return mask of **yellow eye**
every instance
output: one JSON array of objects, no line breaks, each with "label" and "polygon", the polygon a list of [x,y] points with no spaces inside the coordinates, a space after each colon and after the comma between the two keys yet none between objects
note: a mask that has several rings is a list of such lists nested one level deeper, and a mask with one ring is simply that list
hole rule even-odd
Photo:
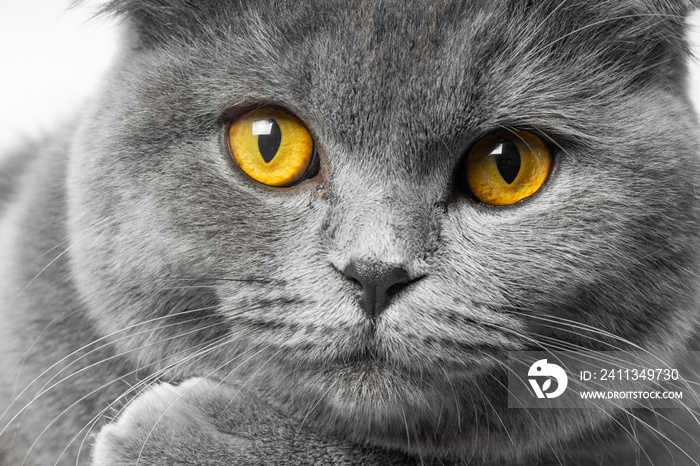
[{"label": "yellow eye", "polygon": [[228,141],[233,157],[242,170],[252,178],[262,183],[272,186],[290,186],[304,177],[312,167],[314,152],[314,142],[305,125],[297,118],[284,112],[271,108],[261,108],[242,114],[230,125]]},{"label": "yellow eye", "polygon": [[545,142],[535,134],[521,130],[498,132],[480,139],[468,152],[465,165],[467,183],[471,191],[478,200],[485,204],[497,206],[510,205],[530,196],[540,189],[549,175],[552,163],[552,156]]}]

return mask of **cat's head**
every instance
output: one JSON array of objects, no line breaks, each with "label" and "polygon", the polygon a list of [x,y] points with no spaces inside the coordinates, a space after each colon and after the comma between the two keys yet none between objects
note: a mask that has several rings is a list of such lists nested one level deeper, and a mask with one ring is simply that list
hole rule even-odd
[{"label": "cat's head", "polygon": [[[505,409],[504,364],[509,350],[685,347],[697,320],[697,124],[684,92],[684,18],[691,6],[639,0],[427,1],[202,2],[122,0],[110,5],[124,17],[129,35],[124,49],[74,141],[69,171],[71,254],[76,282],[100,331],[142,368],[178,377],[210,375],[249,385],[348,436],[402,447],[431,444],[436,451],[494,456],[518,454],[571,436],[605,417],[597,412],[531,412]],[[254,180],[233,156],[239,136],[231,128],[243,127],[242,140],[268,134],[275,115],[313,141],[291,186],[281,187]],[[495,167],[518,176],[535,159],[548,158],[531,195],[510,197],[499,207],[471,178],[475,163],[492,163],[499,150],[521,158]],[[245,124],[257,114],[268,129],[253,136]],[[509,182],[486,191],[510,190]]]}]

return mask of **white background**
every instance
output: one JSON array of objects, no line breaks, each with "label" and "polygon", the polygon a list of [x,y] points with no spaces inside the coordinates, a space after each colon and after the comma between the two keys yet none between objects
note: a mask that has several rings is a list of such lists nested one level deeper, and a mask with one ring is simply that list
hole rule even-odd
[{"label": "white background", "polygon": [[104,17],[95,18],[96,4],[91,0],[76,8],[67,10],[71,0],[0,0],[0,152],[21,143],[22,139],[50,131],[57,121],[76,113],[79,105],[98,83],[101,75],[107,67],[116,51],[117,29],[114,21]]},{"label": "white background", "polygon": [[[19,144],[28,137],[50,131],[56,122],[75,113],[81,101],[92,92],[115,53],[118,29],[114,21],[103,17],[94,18],[96,1],[89,0],[77,8],[67,10],[68,0],[0,0],[0,153]],[[700,64],[692,63],[691,97],[700,105]],[[700,13],[692,17],[690,39],[697,44],[696,51],[700,56]]]}]

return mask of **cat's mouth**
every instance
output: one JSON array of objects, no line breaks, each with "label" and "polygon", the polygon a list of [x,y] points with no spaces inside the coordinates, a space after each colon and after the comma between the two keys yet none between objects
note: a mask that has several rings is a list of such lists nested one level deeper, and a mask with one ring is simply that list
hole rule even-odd
[{"label": "cat's mouth", "polygon": [[419,372],[425,374],[429,373],[440,374],[450,373],[470,377],[500,365],[507,359],[504,349],[488,345],[463,346],[458,354],[448,358],[440,348],[433,348],[434,351],[426,351],[423,340],[419,339],[389,337],[374,323],[368,323],[360,338],[334,352],[318,364],[312,365],[324,372],[333,372],[349,378],[362,379],[370,379],[380,374],[398,374],[411,375]]}]

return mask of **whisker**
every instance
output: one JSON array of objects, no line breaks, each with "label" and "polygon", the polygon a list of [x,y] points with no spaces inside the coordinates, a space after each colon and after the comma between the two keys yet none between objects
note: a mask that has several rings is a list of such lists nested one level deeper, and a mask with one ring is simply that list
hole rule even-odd
[{"label": "whisker", "polygon": [[[659,414],[657,410],[651,410],[658,416],[668,422],[673,426],[679,429],[684,433],[690,437],[695,444],[700,446],[700,441],[696,439],[688,432],[684,429],[680,428],[680,426],[668,417]],[[697,421],[699,421],[692,409],[683,402],[683,408]],[[629,410],[625,408],[620,405],[616,407],[632,415]],[[689,384],[684,380],[685,385],[691,392],[695,392]],[[539,341],[532,338],[525,337],[528,339],[540,345]],[[644,348],[639,347],[644,352],[658,359],[648,351],[643,349]],[[579,347],[587,352],[590,352],[591,350],[587,348]],[[617,358],[608,358],[612,361],[621,361]],[[522,377],[518,374],[516,374],[519,380],[523,381]],[[597,382],[594,382],[602,388],[604,388],[604,386]],[[619,348],[615,348],[619,351],[628,352],[627,350],[622,350]],[[549,349],[545,347],[542,348],[549,352]],[[497,363],[499,361],[491,356]],[[510,368],[507,369],[512,372]],[[638,421],[643,422],[641,419]],[[660,360],[660,358],[659,361],[664,362]],[[667,440],[671,441],[670,439]]]},{"label": "whisker", "polygon": [[[54,246],[47,250],[43,253],[28,262],[32,264],[49,254],[63,245],[72,241],[72,237],[58,243]],[[23,269],[18,269],[0,279],[0,285],[20,272]],[[103,219],[96,222],[92,225],[82,230],[81,233],[93,229],[103,223],[111,219]],[[78,241],[83,238],[88,236],[87,234],[86,236],[80,237]],[[62,219],[67,220],[67,216]]]},{"label": "whisker", "polygon": [[295,439],[297,438],[304,424],[309,416],[320,404],[323,400],[323,396],[319,396],[317,402],[308,410],[307,411],[300,424],[295,433],[294,438]]},{"label": "whisker", "polygon": [[[95,425],[103,413],[110,409],[114,404],[125,398],[133,392],[148,388],[151,381],[155,381],[164,373],[188,360],[200,358],[222,346],[224,343],[228,342],[228,338],[225,336],[211,342],[202,343],[203,349],[190,353],[194,348],[188,348],[176,354],[191,353],[185,359],[174,362],[153,373],[125,391],[118,398],[111,402],[88,422],[86,426],[78,432],[64,449],[57,460],[57,463],[73,442],[80,434],[86,428],[91,424]],[[25,460],[40,438],[59,418],[83,400],[114,383],[124,379],[129,376],[135,374],[144,367],[127,373],[105,384],[93,391],[87,394],[67,408],[53,419],[39,435],[28,451]],[[175,355],[171,355],[149,365],[155,365]],[[117,415],[121,413],[129,404],[125,404],[119,411]]]},{"label": "whisker", "polygon": [[504,430],[512,445],[515,445],[515,442],[511,436],[505,424],[495,408],[489,399],[478,384],[475,385],[481,394],[483,399],[490,407],[492,411],[496,416],[501,425],[502,425]]},{"label": "whisker", "polygon": [[[279,354],[285,349],[282,348],[277,351],[269,358],[261,364],[252,373],[244,383],[239,386],[237,391],[227,405],[222,409],[222,413],[226,411],[230,406],[233,401],[233,398],[237,397],[243,389],[248,383],[258,372],[260,370]],[[258,352],[232,370],[221,380],[217,383],[216,387],[218,387],[239,368],[249,360],[258,354]],[[268,345],[265,349],[270,348],[272,345]]]},{"label": "whisker", "polygon": [[[56,462],[56,466],[61,458],[72,444],[86,428],[88,429],[83,438],[78,450],[78,459],[83,447],[92,430],[97,424],[102,416],[117,403],[123,400],[133,393],[136,393],[135,397],[150,387],[152,381],[157,381],[160,376],[176,366],[182,365],[186,362],[191,363],[219,348],[227,341],[229,337],[225,336],[213,341],[199,344],[205,348],[192,352],[196,347],[186,349],[172,356],[184,353],[191,353],[185,358],[170,364],[162,368],[131,386],[116,399],[111,402],[86,423],[86,426],[77,433],[64,449]],[[128,406],[128,403],[124,403],[122,407],[115,413],[114,417],[115,421]],[[168,358],[164,358],[149,365],[158,364]],[[143,368],[131,372],[125,375],[132,375]]]},{"label": "whisker", "polygon": [[[158,424],[173,406],[177,402],[186,394],[194,388],[201,381],[198,381],[179,395],[176,400],[173,401],[159,417],[149,431],[144,441],[136,462],[136,466],[140,463],[146,444],[150,438],[155,428]],[[202,380],[206,379],[243,355],[252,349],[249,348],[234,358],[221,365],[202,378]],[[236,368],[240,367],[258,354],[268,349],[270,345],[267,345],[245,360]]]},{"label": "whisker", "polygon": [[[53,320],[35,339],[14,367],[20,367],[17,371],[13,388],[13,397],[16,392],[22,368],[31,351],[40,340],[44,333],[57,323],[69,316],[76,311],[65,313],[61,316]],[[82,236],[64,250],[38,273],[13,299],[10,303],[10,307],[22,293],[52,264],[73,246],[96,232],[94,231]],[[34,263],[45,256],[72,239],[68,239],[53,247],[29,262]],[[107,221],[107,218],[97,222],[91,226],[81,231],[81,233],[94,229]],[[0,280],[0,285],[17,274],[22,269],[17,269],[9,275]]]},{"label": "whisker", "polygon": [[96,231],[88,234],[80,238],[74,242],[69,245],[46,265],[20,290],[14,298],[9,304],[11,307],[16,301],[39,277],[41,275],[52,265],[62,257],[81,241],[94,234],[98,232]]},{"label": "whisker", "polygon": [[[564,466],[564,465],[556,450],[545,433],[542,429],[537,421],[527,409],[526,412],[529,417],[530,417],[534,425],[540,432],[554,455],[557,462],[560,466]],[[489,374],[490,378],[500,385],[506,390],[508,394],[512,394],[508,386],[503,384],[504,383],[492,374]],[[515,373],[512,369],[506,365],[502,367],[504,367],[509,371],[515,374],[518,378],[520,380],[524,382],[520,374]],[[500,363],[498,359],[490,355],[486,354],[487,357],[492,358],[495,362]]]},{"label": "whisker", "polygon": [[[213,307],[184,311],[179,313],[162,316],[137,323],[121,329],[99,338],[77,349],[53,364],[41,373],[20,392],[14,399],[19,399],[31,386],[45,375],[69,359],[90,347],[90,346],[109,339],[120,333],[132,330],[138,327],[177,315],[182,315],[190,313],[198,312],[209,309],[214,309]],[[72,362],[52,378],[49,382],[72,364],[79,361],[88,355],[112,345],[111,341],[98,347],[91,350]],[[14,404],[14,400],[0,416],[0,420],[4,418]],[[131,338],[132,334],[128,336],[120,338],[114,341],[120,341],[125,338]],[[0,436],[5,431],[0,429]]]},{"label": "whisker", "polygon": [[[74,402],[60,413],[45,427],[32,444],[26,454],[22,463],[23,465],[29,455],[40,439],[57,420],[80,403],[91,396],[112,384],[122,379],[128,375],[133,375],[141,369],[137,369],[123,376],[113,380],[91,391]],[[133,349],[128,352],[134,351],[136,349]],[[13,418],[10,423],[15,419]]]},{"label": "whisker", "polygon": [[[190,330],[170,337],[146,344],[112,356],[103,359],[97,362],[81,368],[75,372],[67,376],[40,392],[37,396],[38,397],[52,390],[65,381],[85,371],[93,368],[99,365],[132,353],[138,351],[166,342],[175,340],[185,336],[200,332],[200,331],[219,326],[221,323],[215,323],[204,327]],[[55,376],[51,378],[47,384],[63,371],[63,369]],[[135,372],[143,368],[137,366]],[[148,332],[140,332],[144,334]],[[130,337],[122,337],[126,339]],[[45,385],[42,389],[47,386]]]}]

